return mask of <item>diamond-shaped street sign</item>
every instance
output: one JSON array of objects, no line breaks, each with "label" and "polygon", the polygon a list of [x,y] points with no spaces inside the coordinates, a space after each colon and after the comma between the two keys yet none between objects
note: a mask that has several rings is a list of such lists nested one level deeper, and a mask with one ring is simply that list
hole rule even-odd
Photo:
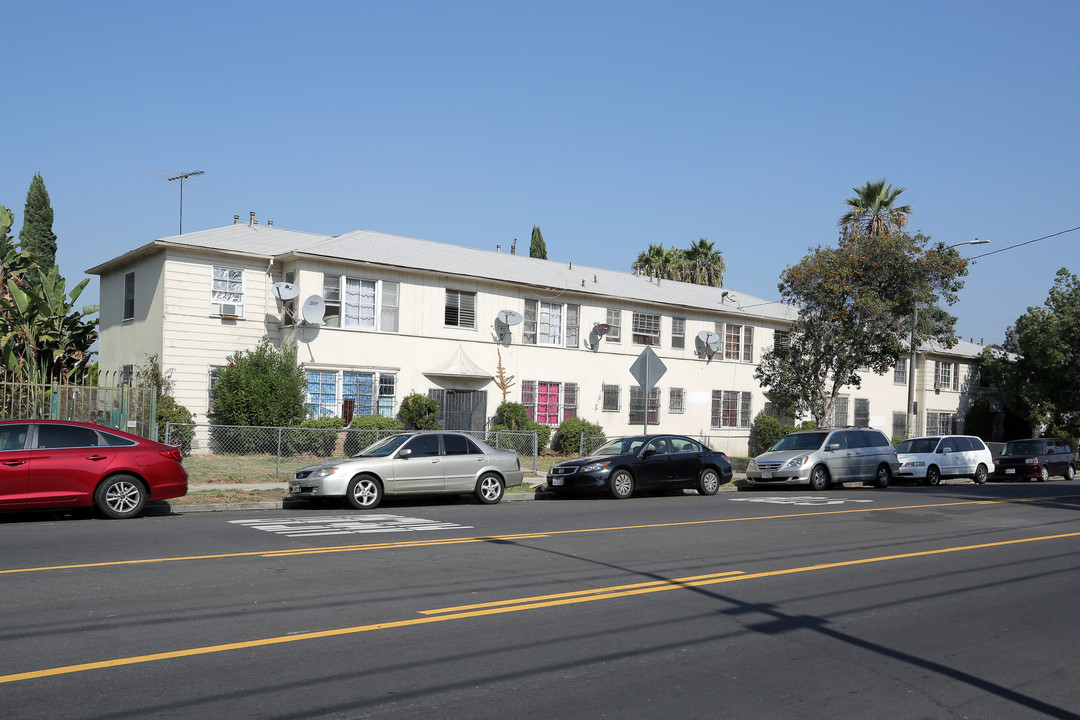
[{"label": "diamond-shaped street sign", "polygon": [[651,346],[647,346],[638,357],[630,368],[631,375],[647,393],[663,375],[668,369],[652,349]]}]

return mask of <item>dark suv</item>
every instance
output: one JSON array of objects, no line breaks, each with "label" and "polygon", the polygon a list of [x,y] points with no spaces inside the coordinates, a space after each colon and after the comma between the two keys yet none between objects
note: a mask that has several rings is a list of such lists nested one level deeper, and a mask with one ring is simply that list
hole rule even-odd
[{"label": "dark suv", "polygon": [[1051,475],[1059,475],[1068,480],[1073,480],[1076,471],[1074,455],[1069,445],[1062,440],[1050,438],[1034,438],[1011,441],[1005,444],[1000,457],[995,460],[995,469],[992,477],[993,481],[1028,480],[1034,479],[1045,483]]}]

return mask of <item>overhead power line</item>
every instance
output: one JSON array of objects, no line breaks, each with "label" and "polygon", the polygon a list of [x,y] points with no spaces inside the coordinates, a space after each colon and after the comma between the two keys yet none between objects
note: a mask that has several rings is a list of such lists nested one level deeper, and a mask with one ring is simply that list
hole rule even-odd
[{"label": "overhead power line", "polygon": [[967,259],[973,260],[985,257],[1027,245],[1044,240],[1080,230],[1080,226],[1072,228],[1031,240],[977,255]]}]

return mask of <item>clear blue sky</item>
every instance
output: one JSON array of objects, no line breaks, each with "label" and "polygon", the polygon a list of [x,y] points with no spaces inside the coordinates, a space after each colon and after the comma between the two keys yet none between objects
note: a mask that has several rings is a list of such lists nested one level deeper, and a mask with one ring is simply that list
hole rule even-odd
[{"label": "clear blue sky", "polygon": [[[206,171],[184,187],[184,231],[223,226],[252,211],[281,227],[332,235],[362,228],[487,249],[517,241],[526,254],[533,224],[542,228],[550,259],[625,271],[650,242],[683,247],[704,236],[728,259],[727,288],[774,300],[779,273],[818,245],[832,245],[852,187],[881,177],[907,189],[901,199],[916,209],[910,227],[950,244],[982,237],[992,245],[960,248],[967,257],[993,252],[975,263],[954,312],[961,337],[995,343],[1028,307],[1043,304],[1059,267],[1080,273],[1080,230],[1003,252],[1008,247],[1079,226],[1080,3],[1067,0],[960,2],[543,2],[105,2],[9,3],[3,12],[1,203],[14,210],[18,229],[31,176],[41,171],[55,209],[61,271],[73,285],[88,268],[178,229],[179,184],[144,172]],[[97,302],[96,281],[82,300]]]}]

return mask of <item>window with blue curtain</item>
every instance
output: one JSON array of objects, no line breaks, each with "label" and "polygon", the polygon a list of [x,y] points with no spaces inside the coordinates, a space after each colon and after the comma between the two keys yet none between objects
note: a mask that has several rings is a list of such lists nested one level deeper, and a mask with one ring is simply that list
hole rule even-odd
[{"label": "window with blue curtain", "polygon": [[343,400],[354,400],[354,415],[374,415],[374,373],[344,372],[343,377]]},{"label": "window with blue curtain", "polygon": [[307,415],[314,418],[338,416],[337,401],[337,373],[332,371],[324,371],[310,370],[306,372],[307,384]]}]

